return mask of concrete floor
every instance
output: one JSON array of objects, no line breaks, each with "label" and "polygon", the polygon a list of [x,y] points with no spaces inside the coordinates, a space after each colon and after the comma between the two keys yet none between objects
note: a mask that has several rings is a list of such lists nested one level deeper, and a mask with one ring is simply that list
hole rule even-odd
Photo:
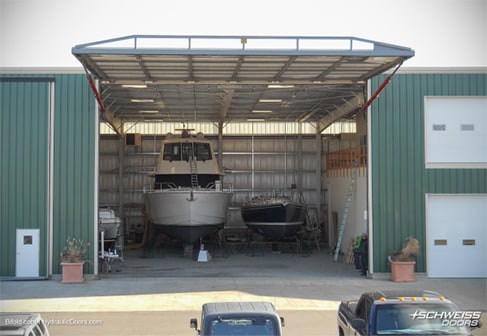
[{"label": "concrete floor", "polygon": [[276,246],[269,242],[260,242],[250,244],[227,244],[224,249],[213,246],[207,246],[207,250],[211,259],[207,262],[198,262],[199,250],[195,248],[192,252],[182,246],[172,246],[159,249],[153,249],[149,251],[140,249],[124,251],[124,262],[116,261],[112,262],[112,271],[108,272],[105,264],[99,275],[103,278],[150,277],[213,277],[217,278],[226,277],[271,277],[284,278],[307,277],[357,277],[357,273],[353,266],[340,262],[334,264],[327,248],[301,249],[294,243],[281,243]]}]

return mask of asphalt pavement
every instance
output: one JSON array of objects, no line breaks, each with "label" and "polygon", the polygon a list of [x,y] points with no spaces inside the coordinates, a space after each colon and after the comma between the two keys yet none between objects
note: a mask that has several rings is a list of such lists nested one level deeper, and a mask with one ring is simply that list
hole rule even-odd
[{"label": "asphalt pavement", "polygon": [[[284,246],[277,252],[266,246],[256,246],[244,250],[214,251],[212,259],[207,262],[199,262],[177,250],[146,251],[132,250],[125,251],[123,262],[117,262],[112,265],[112,273],[105,272],[98,276],[86,276],[85,282],[80,284],[61,284],[59,275],[45,281],[0,281],[1,312],[40,312],[50,324],[49,329],[52,335],[195,335],[189,326],[189,318],[199,317],[201,305],[206,302],[217,301],[271,301],[286,320],[285,335],[336,335],[336,313],[340,301],[358,298],[363,291],[378,289],[423,289],[436,291],[453,300],[463,310],[476,310],[487,311],[487,279],[428,279],[425,274],[416,274],[416,281],[405,283],[391,282],[387,274],[375,274],[373,278],[361,277],[353,266],[342,261],[334,262],[333,257],[325,250],[301,253]],[[475,334],[482,335],[487,330],[482,328]]]}]

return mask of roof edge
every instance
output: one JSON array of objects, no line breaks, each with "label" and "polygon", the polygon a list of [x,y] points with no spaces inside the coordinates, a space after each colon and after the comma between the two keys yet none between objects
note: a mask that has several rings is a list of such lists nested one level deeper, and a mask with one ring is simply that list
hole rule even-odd
[{"label": "roof edge", "polygon": [[[421,67],[409,67],[403,66],[396,72],[399,74],[442,74],[446,73],[451,74],[487,74],[487,66],[478,66],[470,67],[466,66],[438,67],[427,67],[429,66]],[[0,67],[0,74],[85,74],[83,67]],[[392,73],[395,69],[389,69],[383,73],[385,74]]]},{"label": "roof edge", "polygon": [[[487,66],[464,66],[466,67],[461,66],[441,67],[427,67],[429,66],[421,67],[409,67],[403,66],[396,72],[399,74],[487,74]],[[391,69],[384,72],[384,74],[392,73],[393,69]]]},{"label": "roof edge", "polygon": [[74,46],[71,51],[74,56],[89,54],[101,54],[172,55],[198,55],[203,54],[234,55],[323,55],[340,56],[344,55],[365,56],[396,56],[408,58],[413,57],[415,53],[411,48],[350,36],[250,36],[242,35],[238,36],[176,35],[130,35],[121,37],[81,44]]},{"label": "roof edge", "polygon": [[83,67],[0,67],[0,74],[85,74]]}]

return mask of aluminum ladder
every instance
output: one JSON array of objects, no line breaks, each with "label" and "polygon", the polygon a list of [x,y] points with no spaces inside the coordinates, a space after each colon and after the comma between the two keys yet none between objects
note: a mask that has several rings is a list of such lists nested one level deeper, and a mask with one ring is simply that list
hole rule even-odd
[{"label": "aluminum ladder", "polygon": [[352,172],[352,176],[348,188],[342,220],[340,227],[337,244],[334,256],[334,262],[337,262],[339,255],[346,223],[347,221],[349,211],[352,197],[353,193],[353,186],[355,182],[357,176],[358,166],[358,160],[354,160],[353,164],[354,164]]},{"label": "aluminum ladder", "polygon": [[189,161],[190,165],[191,177],[191,184],[192,188],[197,188],[199,183],[198,184],[197,166],[197,162],[195,157],[193,156],[192,155]]}]

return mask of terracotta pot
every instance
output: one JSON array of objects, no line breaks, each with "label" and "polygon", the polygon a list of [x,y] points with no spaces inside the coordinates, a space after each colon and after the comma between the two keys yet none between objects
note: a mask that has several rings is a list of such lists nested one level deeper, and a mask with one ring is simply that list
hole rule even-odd
[{"label": "terracotta pot", "polygon": [[414,272],[414,268],[417,261],[394,261],[390,260],[391,268],[391,280],[395,282],[415,282]]},{"label": "terracotta pot", "polygon": [[62,283],[80,283],[84,282],[83,271],[83,269],[84,261],[80,262],[63,262],[61,263],[62,269]]}]

